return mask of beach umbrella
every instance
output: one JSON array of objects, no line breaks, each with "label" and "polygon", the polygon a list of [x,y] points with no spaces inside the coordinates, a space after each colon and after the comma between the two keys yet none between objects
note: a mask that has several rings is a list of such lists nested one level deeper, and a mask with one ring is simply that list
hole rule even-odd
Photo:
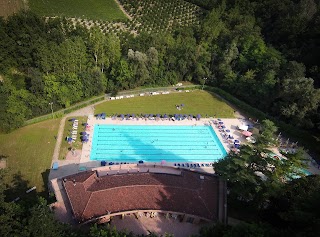
[{"label": "beach umbrella", "polygon": [[106,166],[107,162],[105,161],[101,161],[101,166]]},{"label": "beach umbrella", "polygon": [[67,137],[67,141],[70,142],[72,142],[72,138],[71,137]]},{"label": "beach umbrella", "polygon": [[236,144],[239,144],[241,142],[238,140],[234,140],[235,145]]},{"label": "beach umbrella", "polygon": [[223,124],[221,127],[222,129],[226,128]]},{"label": "beach umbrella", "polygon": [[168,118],[168,115],[166,114],[165,113],[163,117],[165,118]]},{"label": "beach umbrella", "polygon": [[122,114],[119,116],[122,118],[124,118],[124,115]]},{"label": "beach umbrella", "polygon": [[153,117],[153,114],[150,114],[149,117]]},{"label": "beach umbrella", "polygon": [[147,114],[146,113],[144,117],[146,118],[150,115]]},{"label": "beach umbrella", "polygon": [[232,132],[228,129],[226,129],[225,132],[229,133]]},{"label": "beach umbrella", "polygon": [[234,144],[234,147],[238,149],[240,148],[240,144]]},{"label": "beach umbrella", "polygon": [[76,118],[72,118],[68,120],[71,121],[72,121],[72,122],[76,120]]},{"label": "beach umbrella", "polygon": [[133,119],[135,116],[135,114],[132,114]]},{"label": "beach umbrella", "polygon": [[184,107],[184,104],[181,104],[181,107]]},{"label": "beach umbrella", "polygon": [[249,137],[253,134],[251,132],[247,131],[243,131],[242,134],[247,137]]},{"label": "beach umbrella", "polygon": [[156,117],[160,118],[160,114],[157,114]]},{"label": "beach umbrella", "polygon": [[143,164],[145,162],[143,160],[139,160],[138,162],[139,164]]},{"label": "beach umbrella", "polygon": [[221,124],[225,124],[221,121],[217,122],[221,125]]}]

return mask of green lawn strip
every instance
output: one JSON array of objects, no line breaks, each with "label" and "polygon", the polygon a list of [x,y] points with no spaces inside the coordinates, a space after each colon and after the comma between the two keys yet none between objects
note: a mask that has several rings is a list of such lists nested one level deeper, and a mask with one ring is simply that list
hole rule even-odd
[{"label": "green lawn strip", "polygon": [[29,6],[31,10],[42,16],[54,16],[77,17],[85,19],[100,20],[110,21],[113,20],[123,20],[127,19],[127,18],[114,0],[29,0]]},{"label": "green lawn strip", "polygon": [[[80,138],[80,132],[82,132],[84,131],[84,127],[82,124],[87,122],[87,116],[78,116],[74,117],[68,117],[66,120],[64,128],[63,138],[60,149],[59,159],[62,160],[66,158],[67,153],[69,150],[69,148],[82,149],[82,144]],[[70,137],[73,129],[73,122],[68,120],[72,119],[70,118],[74,118],[78,120],[78,127],[77,132],[78,130],[76,141],[70,144],[66,141],[66,137]]]},{"label": "green lawn strip", "polygon": [[[16,174],[18,174],[22,180],[26,181],[23,189],[36,186],[38,192],[43,192],[47,184],[47,174],[50,167],[53,153],[56,142],[55,135],[56,137],[60,119],[56,119],[54,120],[49,120],[35,124],[23,127],[8,134],[0,134],[0,147],[1,155],[7,156],[7,165],[12,178]],[[16,193],[23,193],[27,190],[19,190],[19,187],[16,187]]]},{"label": "green lawn strip", "polygon": [[[113,100],[100,104],[95,107],[95,113],[100,113],[105,112],[109,116],[113,114],[124,114],[131,113],[139,114],[143,113],[162,114],[191,114],[195,115],[199,114],[203,117],[207,115],[210,116],[214,116],[224,118],[234,118],[233,109],[219,98],[205,91],[195,90],[188,93],[184,92],[167,94],[167,95],[144,96],[144,97],[137,96],[133,98],[129,98],[118,100]],[[177,110],[175,105],[185,104],[182,110]]]}]

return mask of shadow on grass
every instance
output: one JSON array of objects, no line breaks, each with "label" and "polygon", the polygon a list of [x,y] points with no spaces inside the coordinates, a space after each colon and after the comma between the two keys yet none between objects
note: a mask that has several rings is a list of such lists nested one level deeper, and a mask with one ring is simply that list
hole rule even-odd
[{"label": "shadow on grass", "polygon": [[17,173],[12,175],[11,182],[8,183],[8,187],[7,188],[4,192],[5,196],[5,200],[9,202],[14,201],[18,202],[22,202],[27,206],[31,205],[32,206],[37,200],[37,194],[35,190],[28,193],[26,191],[30,189],[29,181],[25,180],[22,176],[21,173]]}]

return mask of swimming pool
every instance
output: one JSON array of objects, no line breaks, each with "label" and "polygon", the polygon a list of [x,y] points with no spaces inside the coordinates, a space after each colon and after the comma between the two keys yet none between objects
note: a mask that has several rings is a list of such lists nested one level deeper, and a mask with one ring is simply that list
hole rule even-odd
[{"label": "swimming pool", "polygon": [[90,160],[102,160],[110,162],[137,162],[141,160],[145,162],[160,162],[164,160],[167,162],[215,162],[225,157],[227,153],[211,126],[185,126],[143,125],[95,125],[90,156]]}]

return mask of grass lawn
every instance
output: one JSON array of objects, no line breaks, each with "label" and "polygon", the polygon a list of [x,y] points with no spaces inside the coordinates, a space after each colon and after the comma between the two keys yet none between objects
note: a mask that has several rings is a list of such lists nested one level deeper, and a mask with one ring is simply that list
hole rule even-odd
[{"label": "grass lawn", "polygon": [[56,141],[55,137],[57,134],[60,119],[54,119],[27,126],[14,131],[9,134],[0,134],[0,154],[6,157],[10,175],[13,179],[13,183],[18,184],[18,186],[14,187],[17,195],[25,192],[27,187],[28,188],[35,186],[37,187],[37,192],[43,192],[47,183],[48,170],[50,169],[53,152]]},{"label": "grass lawn", "polygon": [[[205,91],[195,90],[188,93],[184,92],[177,93],[173,93],[165,95],[148,96],[142,97],[137,96],[133,98],[118,100],[113,100],[100,104],[95,107],[95,113],[99,113],[106,112],[108,116],[115,114],[124,114],[131,113],[139,114],[143,113],[162,114],[194,114],[192,115],[201,114],[203,118],[205,115],[226,118],[234,118],[234,109],[216,96]],[[182,110],[177,110],[175,105],[185,104]]]},{"label": "grass lawn", "polygon": [[[87,116],[83,116],[81,117],[68,117],[66,120],[64,129],[63,138],[60,149],[59,159],[61,160],[65,159],[69,148],[82,149],[82,144],[80,138],[80,132],[83,132],[84,130],[84,126],[82,126],[82,124],[87,122]],[[78,119],[78,128],[77,130],[78,132],[76,141],[70,145],[68,143],[65,138],[68,136],[70,137],[71,136],[70,134],[73,129],[73,122],[72,122],[68,120],[72,118],[74,118]]]},{"label": "grass lawn", "polygon": [[114,0],[29,0],[29,6],[31,10],[43,16],[55,16],[76,17],[89,19],[96,20],[102,20],[106,21],[128,19],[120,9],[117,4]]}]

